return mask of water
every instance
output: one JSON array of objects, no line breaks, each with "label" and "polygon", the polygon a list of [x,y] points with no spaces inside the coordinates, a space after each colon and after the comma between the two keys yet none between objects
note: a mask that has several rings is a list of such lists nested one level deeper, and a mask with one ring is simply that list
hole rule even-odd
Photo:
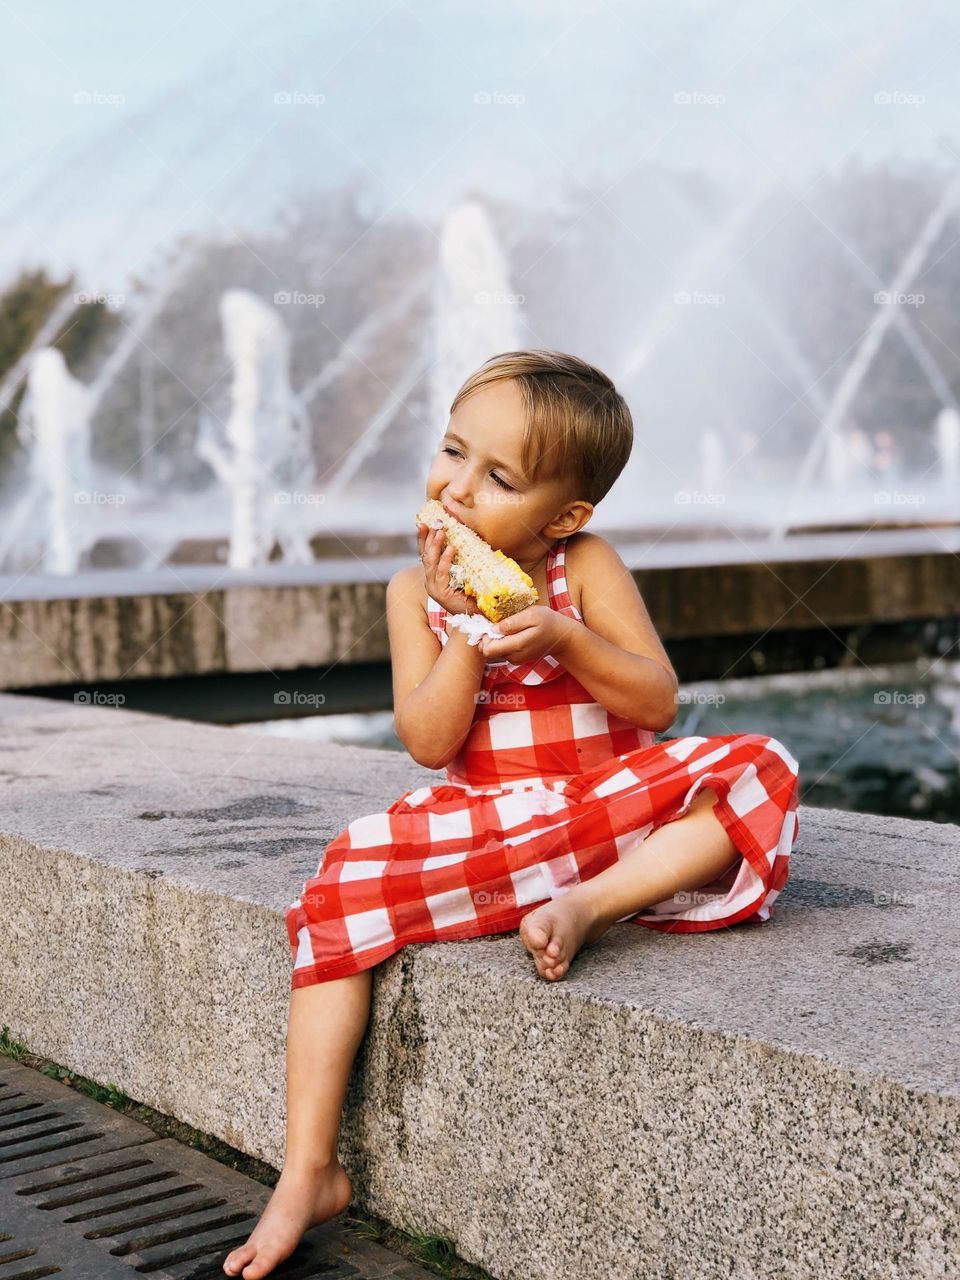
[{"label": "water", "polygon": [[947,406],[938,413],[935,426],[937,441],[937,449],[941,473],[944,485],[951,492],[955,494],[960,486],[960,414],[953,406]]},{"label": "water", "polygon": [[196,449],[230,493],[232,516],[228,567],[245,570],[267,562],[275,538],[279,541],[284,559],[294,563],[310,563],[313,559],[303,514],[310,506],[294,499],[313,496],[302,489],[303,478],[312,476],[310,424],[289,383],[290,339],[278,311],[247,289],[229,289],[219,301],[225,348],[233,369],[230,412],[220,440],[212,416],[203,416]]},{"label": "water", "polygon": [[[141,423],[138,458],[99,485],[122,519],[112,523],[132,552],[123,562],[155,570],[182,536],[229,538],[229,567],[250,568],[267,561],[275,538],[290,563],[311,563],[310,534],[344,532],[344,513],[362,509],[395,532],[410,529],[410,511],[422,496],[423,476],[455,391],[465,376],[496,351],[550,344],[541,318],[534,334],[528,314],[580,293],[557,278],[558,299],[513,291],[539,287],[527,279],[537,262],[516,218],[495,220],[478,200],[453,201],[425,261],[417,261],[408,279],[351,325],[334,356],[301,364],[294,380],[291,367],[292,339],[339,331],[337,295],[324,300],[324,319],[305,322],[295,302],[314,293],[275,291],[272,303],[248,288],[227,288],[219,298],[223,343],[234,373],[225,422],[201,397],[200,430],[181,452],[196,453],[215,475],[202,501],[172,488],[156,494],[158,475],[147,476],[143,463],[173,427],[151,422],[158,376],[182,381],[185,352],[164,362],[148,362],[170,300],[182,305],[200,250],[186,251],[124,316],[122,337],[98,362],[87,386],[65,366],[55,374],[76,396],[41,397],[45,414],[34,435],[83,439],[83,454],[118,427],[102,409],[106,393],[124,377],[133,350],[141,352],[141,367],[127,400]],[[754,524],[779,541],[790,527],[838,519],[866,524],[906,515],[931,521],[956,519],[960,464],[960,416],[955,395],[916,319],[901,305],[873,303],[870,322],[831,386],[820,387],[810,357],[763,290],[735,270],[751,198],[731,207],[720,233],[696,222],[674,186],[668,195],[689,223],[680,264],[738,285],[718,326],[725,331],[760,322],[786,375],[777,382],[813,411],[804,452],[791,461],[768,435],[788,410],[769,403],[770,425],[759,433],[743,410],[767,403],[760,388],[716,386],[695,422],[660,412],[650,362],[681,314],[694,316],[691,335],[707,374],[719,363],[704,326],[713,307],[695,306],[699,293],[644,294],[636,299],[638,346],[594,355],[641,410],[635,453],[598,513],[593,528],[632,526],[639,517],[666,530],[693,523]],[[80,460],[65,449],[32,448],[31,500],[24,502],[6,476],[9,514],[0,543],[0,565],[15,571],[76,572],[106,510],[80,528],[67,509],[89,490]],[[877,453],[861,423],[871,418],[863,399],[882,344],[890,332],[908,347],[925,394],[909,457],[887,429],[876,434]],[[960,198],[960,178],[946,183],[907,245],[877,298],[908,296]],[[4,374],[0,400],[9,400],[25,376],[31,381],[53,358],[44,324],[33,341],[36,349]],[[387,379],[375,373],[380,350],[396,342],[398,330],[413,337],[408,356]],[[317,456],[338,415],[351,422],[347,444],[325,468]],[[369,501],[370,487],[387,476],[397,491],[382,508]],[[356,397],[355,375],[365,369],[379,384],[375,397]],[[679,394],[689,379],[679,366],[664,372]],[[668,457],[670,443],[685,442],[682,458]]]},{"label": "water", "polygon": [[484,207],[476,201],[465,201],[446,218],[441,230],[438,267],[436,272],[429,346],[430,373],[429,420],[434,430],[427,431],[420,463],[425,475],[447,422],[454,395],[468,376],[493,354],[519,349],[520,343],[517,316],[519,295],[512,292],[508,262]]},{"label": "water", "polygon": [[922,661],[864,671],[788,675],[699,685],[684,689],[690,700],[667,735],[674,738],[692,732],[708,735],[736,732],[765,732],[782,740],[801,764],[801,803],[871,814],[960,823],[960,662]]},{"label": "water", "polygon": [[90,458],[90,421],[93,405],[90,389],[72,375],[60,350],[45,346],[34,353],[29,363],[26,392],[20,410],[17,435],[30,452],[26,485],[5,522],[0,541],[0,564],[20,532],[32,525],[42,549],[39,558],[45,573],[69,574],[76,571],[86,538],[90,538],[90,523],[82,518],[90,513],[94,484]]},{"label": "water", "polygon": [[[908,295],[928,256],[938,241],[949,218],[953,216],[960,201],[960,177],[958,173],[942,189],[938,202],[916,234],[902,258],[888,290],[879,290],[876,296],[881,301],[837,384],[826,413],[795,476],[794,486],[781,519],[770,532],[773,539],[783,537],[789,526],[795,499],[815,482],[817,461],[824,449],[828,459],[827,473],[834,491],[842,492],[848,480],[850,452],[841,429],[849,420],[858,391],[866,378],[898,311],[898,299]],[[941,477],[945,485],[949,483],[950,473],[946,453],[955,440],[950,418],[939,421],[937,432]]]},{"label": "water", "polygon": [[[523,345],[578,351],[611,373],[632,406],[638,426],[635,454],[602,513],[615,526],[627,521],[763,523],[777,542],[788,523],[881,518],[920,506],[930,519],[956,515],[960,423],[950,364],[950,240],[960,189],[950,149],[949,65],[936,67],[928,96],[901,93],[930,54],[947,8],[919,27],[903,0],[878,12],[855,7],[835,30],[793,19],[767,25],[763,6],[669,8],[648,15],[650,57],[640,78],[619,16],[606,5],[574,28],[589,91],[571,96],[567,42],[543,38],[557,15],[509,13],[515,68],[536,68],[536,92],[506,74],[496,26],[460,7],[443,40],[470,53],[467,62],[436,57],[437,36],[400,6],[381,5],[376,41],[351,6],[312,6],[256,18],[229,58],[188,41],[182,59],[154,66],[136,100],[105,112],[67,78],[39,98],[61,103],[74,92],[77,132],[44,135],[42,110],[4,160],[11,178],[2,249],[5,271],[78,263],[79,277],[32,327],[10,368],[0,369],[0,406],[13,406],[32,358],[83,317],[78,297],[117,297],[121,336],[97,342],[68,374],[95,394],[86,411],[93,456],[117,462],[117,477],[104,488],[121,515],[111,535],[126,537],[124,564],[158,568],[183,531],[231,537],[230,566],[262,563],[274,523],[288,560],[308,559],[305,532],[342,532],[334,500],[349,513],[378,480],[396,479],[398,498],[370,517],[411,529],[410,487],[422,494],[424,451],[438,436],[459,380],[493,353]],[[71,527],[63,501],[40,531],[50,549],[43,561],[16,476],[0,473],[8,571],[74,572],[94,511]],[[223,369],[215,300],[244,286],[264,302],[223,322],[237,348],[228,442],[215,430]],[[297,486],[273,478],[272,444],[296,458],[295,387],[319,456],[290,465]],[[50,455],[45,490],[87,489]],[[222,484],[193,462],[197,398],[204,402],[203,453]],[[339,141],[317,165],[315,123]],[[707,93],[710,67],[725,67],[723,93]],[[148,494],[129,490],[122,477],[135,470]],[[329,85],[315,85],[318,61],[334,72]],[[886,436],[876,461],[864,443]],[[8,461],[27,471],[26,448]],[[765,74],[790,60],[790,77]],[[271,418],[272,438],[254,422]]]},{"label": "water", "polygon": [[[291,337],[284,320],[300,293],[276,292],[272,305],[248,288],[227,288],[218,300],[223,343],[233,374],[225,422],[202,401],[194,449],[216,480],[199,505],[190,494],[164,493],[162,509],[121,472],[105,478],[106,490],[125,508],[121,532],[145,569],[156,570],[182,535],[229,537],[227,564],[232,569],[251,569],[267,562],[276,539],[286,562],[311,564],[310,534],[330,529],[319,513],[322,505],[335,525],[337,507],[379,509],[369,502],[369,463],[401,409],[426,385],[429,418],[418,417],[422,470],[425,475],[454,395],[465,378],[492,353],[520,347],[517,298],[511,291],[506,244],[501,244],[482,204],[464,200],[442,222],[436,263],[354,327],[337,355],[320,366],[297,393],[291,383]],[[377,362],[375,342],[390,325],[407,322],[407,313],[425,296],[431,297],[431,317],[420,338],[420,349],[392,386],[386,385],[379,405],[319,488],[309,408],[321,392],[349,376],[351,365]],[[90,454],[96,409],[125,366],[141,335],[153,322],[196,255],[188,253],[151,292],[88,388],[71,375],[59,351],[41,346],[32,354],[31,392],[56,380],[59,395],[38,397],[45,407],[42,436],[59,442],[76,436],[85,455]],[[43,546],[47,573],[75,573],[94,535],[82,540],[74,533],[73,506],[81,472],[79,457],[64,460],[65,448],[33,447],[29,501],[20,500],[0,539],[0,564],[19,571],[37,556],[22,531],[49,491],[49,516],[32,535]],[[140,468],[155,444],[149,403],[155,369],[144,360],[140,372]],[[422,500],[422,475],[409,499],[391,497],[392,531],[410,526],[409,511]],[[0,394],[13,395],[17,373],[11,369]],[[84,395],[82,415],[72,409]],[[183,496],[189,511],[180,518]]]},{"label": "water", "polygon": [[[758,677],[681,686],[681,702],[676,722],[659,740],[698,734],[705,736],[758,731],[780,739],[800,763],[802,805],[960,824],[960,661],[940,660],[932,664],[928,660],[859,672],[845,671]],[[393,711],[325,716],[237,725],[238,730],[336,744],[405,750],[393,731]]]}]

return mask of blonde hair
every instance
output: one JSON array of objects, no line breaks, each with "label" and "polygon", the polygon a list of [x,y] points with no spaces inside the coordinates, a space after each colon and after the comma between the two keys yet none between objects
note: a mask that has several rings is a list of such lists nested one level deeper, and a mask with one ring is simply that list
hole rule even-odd
[{"label": "blonde hair", "polygon": [[562,477],[570,482],[571,496],[595,504],[605,496],[625,466],[633,446],[633,423],[629,408],[607,374],[575,356],[555,351],[534,349],[506,352],[492,357],[471,374],[457,392],[450,409],[452,414],[464,398],[484,385],[515,378],[524,401],[526,422],[522,446],[522,463],[525,474],[534,482]]}]

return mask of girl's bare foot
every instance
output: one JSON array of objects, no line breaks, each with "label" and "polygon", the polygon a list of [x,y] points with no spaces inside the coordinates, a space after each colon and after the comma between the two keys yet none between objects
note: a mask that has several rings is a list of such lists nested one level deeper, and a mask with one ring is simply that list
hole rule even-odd
[{"label": "girl's bare foot", "polygon": [[331,1164],[310,1172],[284,1169],[258,1223],[246,1243],[230,1252],[223,1263],[223,1271],[230,1276],[242,1276],[244,1280],[257,1280],[267,1275],[295,1249],[302,1236],[308,1229],[337,1215],[349,1205],[353,1188],[339,1160]]},{"label": "girl's bare foot", "polygon": [[560,897],[542,905],[522,918],[519,930],[521,940],[533,958],[540,976],[554,981],[564,977],[573,959],[582,946],[596,940],[605,932],[608,925],[598,914],[596,908],[574,889]]}]

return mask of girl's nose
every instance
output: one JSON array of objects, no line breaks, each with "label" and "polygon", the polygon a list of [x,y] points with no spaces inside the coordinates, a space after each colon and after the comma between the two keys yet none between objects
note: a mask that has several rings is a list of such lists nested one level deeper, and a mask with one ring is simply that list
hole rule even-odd
[{"label": "girl's nose", "polygon": [[445,492],[451,504],[456,506],[465,505],[469,500],[471,491],[469,484],[462,478],[458,478],[457,483],[448,483]]}]

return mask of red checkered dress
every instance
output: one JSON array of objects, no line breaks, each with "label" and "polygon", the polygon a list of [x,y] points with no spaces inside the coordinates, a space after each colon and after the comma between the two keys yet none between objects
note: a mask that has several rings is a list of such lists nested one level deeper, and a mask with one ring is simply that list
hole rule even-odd
[{"label": "red checkered dress", "polygon": [[[348,975],[375,965],[408,944],[467,938],[515,930],[526,912],[605,870],[656,828],[684,814],[700,789],[709,785],[719,796],[714,811],[743,857],[719,882],[663,901],[624,919],[666,932],[694,932],[765,920],[787,880],[789,855],[798,833],[798,763],[778,740],[757,734],[682,737],[657,743],[653,732],[610,714],[549,654],[535,664],[487,663],[471,731],[446,770],[446,781],[405,792],[386,811],[359,816],[325,848],[318,870],[286,912],[295,987]],[[547,559],[549,606],[583,622],[569,595],[564,570],[565,540],[559,540]],[[428,622],[442,644],[447,644],[446,611],[428,596]]]}]

